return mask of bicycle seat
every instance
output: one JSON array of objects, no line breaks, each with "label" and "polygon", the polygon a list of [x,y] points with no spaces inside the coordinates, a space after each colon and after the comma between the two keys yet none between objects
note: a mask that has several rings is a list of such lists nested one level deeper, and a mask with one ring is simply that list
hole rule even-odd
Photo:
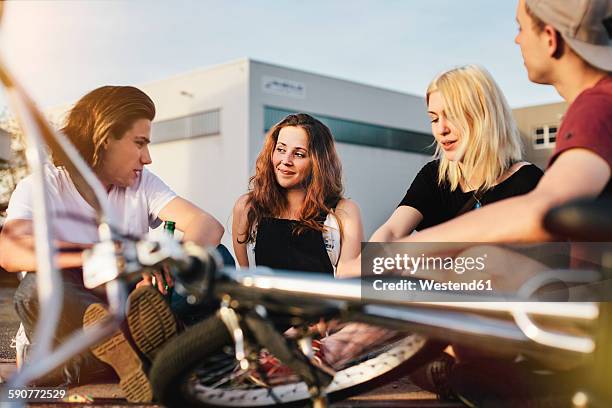
[{"label": "bicycle seat", "polygon": [[552,209],[547,213],[544,219],[544,226],[549,232],[562,237],[577,241],[612,241],[612,198],[604,198],[606,199],[586,200],[580,200],[568,203]]}]

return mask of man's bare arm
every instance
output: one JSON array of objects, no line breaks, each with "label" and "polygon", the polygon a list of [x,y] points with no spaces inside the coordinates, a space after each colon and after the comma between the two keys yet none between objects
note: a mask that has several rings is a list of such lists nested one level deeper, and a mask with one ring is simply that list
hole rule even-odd
[{"label": "man's bare arm", "polygon": [[563,152],[546,172],[535,189],[528,194],[507,199],[483,207],[455,219],[399,240],[405,242],[535,242],[552,239],[550,235],[543,227],[542,222],[547,211],[554,207],[579,198],[594,198],[601,193],[610,179],[611,169],[607,162],[597,154],[587,149],[575,148]]},{"label": "man's bare arm", "polygon": [[211,215],[190,202],[180,197],[176,197],[167,204],[159,213],[159,218],[163,220],[171,220],[176,222],[176,228],[184,233],[183,238],[184,241],[191,241],[202,246],[217,246],[220,242],[224,232],[223,226]]},{"label": "man's bare arm", "polygon": [[[11,220],[5,224],[0,235],[0,265],[9,272],[34,271],[37,269],[33,231],[33,224],[31,220]],[[67,252],[59,252],[55,260],[58,268],[63,269],[82,267],[82,250],[92,247],[90,245],[58,241],[54,241],[55,248],[61,251],[71,249],[75,251]]]}]

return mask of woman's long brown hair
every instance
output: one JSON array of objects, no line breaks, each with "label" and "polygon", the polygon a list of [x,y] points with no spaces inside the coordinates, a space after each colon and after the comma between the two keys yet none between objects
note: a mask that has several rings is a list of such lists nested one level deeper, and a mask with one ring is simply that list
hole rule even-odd
[{"label": "woman's long brown hair", "polygon": [[264,146],[257,159],[255,175],[250,178],[247,202],[248,211],[247,216],[247,229],[239,235],[246,237],[243,242],[254,241],[253,228],[264,217],[280,217],[288,207],[288,202],[285,189],[278,184],[272,162],[272,156],[276,147],[279,133],[282,128],[290,126],[296,126],[304,129],[308,137],[308,149],[312,164],[311,174],[304,180],[305,198],[299,213],[299,223],[293,232],[299,234],[307,228],[323,232],[324,228],[320,218],[333,211],[337,204],[342,199],[343,189],[341,176],[342,172],[342,167],[335,148],[333,137],[329,128],[318,120],[307,114],[299,113],[289,115],[273,127],[267,134]]}]

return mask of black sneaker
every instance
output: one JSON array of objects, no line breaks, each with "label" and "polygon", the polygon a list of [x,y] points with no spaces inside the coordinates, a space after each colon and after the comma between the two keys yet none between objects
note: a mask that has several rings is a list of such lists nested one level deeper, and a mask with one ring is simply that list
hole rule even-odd
[{"label": "black sneaker", "polygon": [[537,372],[527,363],[519,363],[498,359],[486,358],[457,364],[453,369],[449,381],[451,386],[460,401],[467,405],[482,408],[553,408],[567,406],[571,406],[571,396],[577,389],[573,383],[578,378],[585,378],[576,375],[571,371],[567,373]]},{"label": "black sneaker", "polygon": [[443,352],[433,360],[428,362],[412,373],[409,377],[413,383],[424,390],[437,394],[439,399],[446,400],[455,400],[456,398],[449,383],[450,374],[455,362],[454,358],[450,355]]},{"label": "black sneaker", "polygon": [[54,369],[42,376],[31,382],[29,385],[35,387],[62,387],[60,388],[75,386],[81,384],[80,373],[80,358],[78,356],[73,358],[68,362]]},{"label": "black sneaker", "polygon": [[[83,353],[73,357],[67,362],[52,370],[28,384],[34,387],[69,387],[87,384],[98,383],[117,383],[118,377],[111,367],[101,362],[93,355],[88,350]],[[34,346],[28,343],[24,349],[21,358],[21,364],[18,369],[30,361],[31,351]]]}]

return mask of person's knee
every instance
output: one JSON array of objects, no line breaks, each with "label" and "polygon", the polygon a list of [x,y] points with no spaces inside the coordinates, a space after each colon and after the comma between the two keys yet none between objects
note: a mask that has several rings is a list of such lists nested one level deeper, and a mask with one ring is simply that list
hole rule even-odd
[{"label": "person's knee", "polygon": [[14,297],[17,298],[29,298],[33,296],[36,297],[37,294],[36,277],[34,273],[27,273],[20,282],[15,292]]},{"label": "person's knee", "polygon": [[223,244],[219,244],[216,249],[220,254],[223,260],[224,265],[227,266],[235,267],[236,265],[235,261],[233,257],[227,248]]},{"label": "person's knee", "polygon": [[[63,338],[81,327],[84,313],[87,307],[93,303],[104,303],[104,300],[82,286],[82,283],[74,275],[66,274],[62,274],[62,283],[61,312],[57,325],[56,332],[56,337],[59,339]],[[27,334],[30,338],[36,323],[42,312],[37,292],[36,274],[27,274],[21,282],[14,295],[13,301],[15,309],[19,318],[24,326]],[[57,301],[57,297],[53,297],[52,301]]]},{"label": "person's knee", "polygon": [[34,276],[30,276],[33,274],[27,274],[22,280],[14,294],[13,299],[15,307],[18,308],[29,307],[33,305],[37,304],[37,293],[36,280]]},{"label": "person's knee", "polygon": [[35,275],[27,274],[20,283],[13,297],[13,305],[18,316],[28,330],[34,323],[38,312],[38,300]]}]

